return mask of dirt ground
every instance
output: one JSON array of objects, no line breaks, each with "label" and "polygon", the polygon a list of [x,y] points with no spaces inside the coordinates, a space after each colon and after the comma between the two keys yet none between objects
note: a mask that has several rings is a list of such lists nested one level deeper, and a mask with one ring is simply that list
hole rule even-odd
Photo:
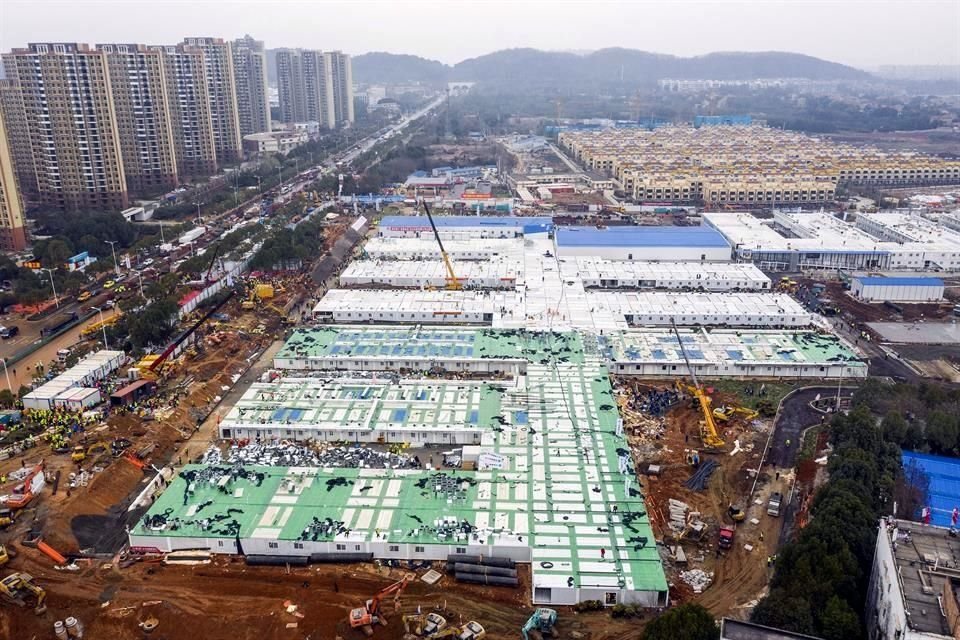
[{"label": "dirt ground", "polygon": [[[688,504],[709,527],[699,541],[684,537],[682,544],[688,560],[686,565],[677,564],[661,549],[673,603],[692,601],[700,603],[717,616],[741,617],[742,608],[753,604],[763,595],[772,569],[767,567],[767,557],[775,553],[782,520],[765,515],[766,501],[772,491],[779,490],[786,493],[790,474],[785,470],[777,476],[775,470],[765,467],[760,476],[753,502],[746,504],[773,421],[761,419],[750,423],[737,418],[728,423],[721,434],[727,442],[724,452],[707,454],[701,450],[699,427],[702,416],[700,409],[691,406],[689,399],[683,399],[665,415],[663,434],[653,440],[635,431],[629,438],[642,471],[647,463],[660,464],[661,475],[641,478],[648,511],[657,539],[670,541],[674,534],[667,526],[669,515],[668,502],[671,498]],[[701,461],[714,460],[720,465],[713,474],[705,492],[696,492],[682,485],[695,470],[684,461],[687,448],[700,451]],[[718,552],[718,528],[733,523],[726,510],[732,503],[746,508],[746,519],[737,525],[734,545],[730,550]],[[690,586],[680,579],[679,572],[697,568],[714,575],[712,584],[701,594],[695,594]],[[717,392],[713,395],[713,406],[740,402],[729,394]],[[631,382],[633,392],[645,390],[647,385]],[[744,451],[730,455],[735,439]],[[618,380],[617,387],[623,389],[623,380]]]}]

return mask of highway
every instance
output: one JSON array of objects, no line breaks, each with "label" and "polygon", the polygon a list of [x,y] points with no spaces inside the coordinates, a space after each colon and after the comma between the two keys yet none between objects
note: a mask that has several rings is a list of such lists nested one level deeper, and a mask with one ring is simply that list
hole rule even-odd
[{"label": "highway", "polygon": [[382,130],[375,135],[367,138],[357,143],[344,155],[338,159],[334,158],[332,163],[327,166],[335,166],[336,162],[341,162],[345,164],[350,164],[360,155],[370,150],[385,136],[391,137],[402,131],[412,122],[422,117],[442,104],[445,100],[445,96],[441,96],[417,112],[405,118],[388,128],[386,132]]}]

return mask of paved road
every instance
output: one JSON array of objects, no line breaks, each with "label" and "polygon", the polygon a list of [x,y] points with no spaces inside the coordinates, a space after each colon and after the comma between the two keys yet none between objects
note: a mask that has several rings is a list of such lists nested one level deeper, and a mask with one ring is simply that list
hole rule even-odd
[{"label": "paved road", "polygon": [[[776,422],[766,461],[775,468],[792,468],[796,463],[796,458],[799,451],[802,431],[811,426],[821,423],[824,415],[810,407],[810,403],[818,396],[836,398],[837,386],[821,386],[797,391],[785,399]],[[840,394],[847,397],[855,389],[851,387],[843,387]],[[791,443],[788,447],[787,440]]]}]

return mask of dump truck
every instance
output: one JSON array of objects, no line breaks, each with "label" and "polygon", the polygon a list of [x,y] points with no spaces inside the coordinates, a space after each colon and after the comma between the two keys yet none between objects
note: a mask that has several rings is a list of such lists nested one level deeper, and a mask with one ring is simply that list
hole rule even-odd
[{"label": "dump truck", "polygon": [[722,526],[719,530],[719,536],[718,545],[720,549],[729,549],[732,547],[735,535],[735,528],[728,526]]},{"label": "dump truck", "polygon": [[767,510],[768,515],[776,517],[780,515],[780,512],[782,500],[782,494],[779,492],[773,492],[768,501]]}]

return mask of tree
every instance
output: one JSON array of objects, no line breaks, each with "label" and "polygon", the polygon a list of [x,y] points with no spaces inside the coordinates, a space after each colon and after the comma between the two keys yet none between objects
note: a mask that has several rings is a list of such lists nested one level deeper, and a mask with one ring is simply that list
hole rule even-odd
[{"label": "tree", "polygon": [[907,433],[908,424],[901,414],[897,412],[891,411],[886,414],[881,424],[883,430],[884,438],[889,441],[901,444],[903,443]]},{"label": "tree", "polygon": [[821,617],[821,633],[825,640],[844,640],[861,637],[861,629],[859,620],[856,613],[849,604],[835,595],[829,600]]},{"label": "tree", "polygon": [[643,640],[675,640],[679,638],[686,640],[715,640],[719,638],[719,629],[713,617],[707,609],[697,604],[683,604],[668,611],[653,621],[646,627],[642,636]]},{"label": "tree", "polygon": [[815,630],[809,601],[799,597],[789,595],[786,589],[774,589],[756,605],[751,616],[751,620],[756,623],[780,629],[809,634]]},{"label": "tree", "polygon": [[13,407],[16,399],[12,392],[8,389],[0,390],[0,405],[8,409]]}]

